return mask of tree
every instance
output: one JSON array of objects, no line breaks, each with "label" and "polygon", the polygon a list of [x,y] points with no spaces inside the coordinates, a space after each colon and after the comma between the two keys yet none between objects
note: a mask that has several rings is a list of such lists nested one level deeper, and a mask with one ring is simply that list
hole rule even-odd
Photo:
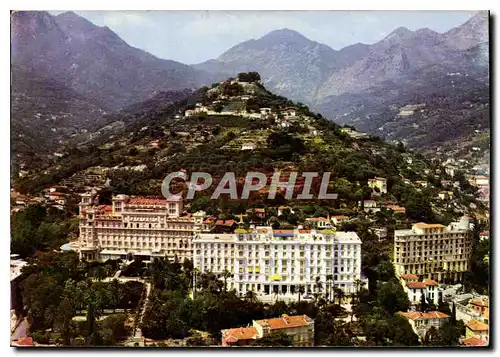
[{"label": "tree", "polygon": [[408,297],[397,279],[393,278],[388,282],[381,282],[378,289],[377,304],[383,308],[388,314],[392,315],[396,312],[401,311],[407,311],[409,307],[409,302]]},{"label": "tree", "polygon": [[302,285],[300,285],[297,290],[298,290],[298,301],[300,305],[301,296],[304,294],[305,290],[305,287]]},{"label": "tree", "polygon": [[451,346],[455,346],[459,345],[459,340],[461,336],[465,334],[465,326],[462,321],[458,321],[454,324],[451,320],[446,322],[437,330],[434,328],[429,330],[424,339],[424,344],[431,346],[442,346],[446,347]]},{"label": "tree", "polygon": [[328,288],[327,297],[328,302],[330,302],[332,301],[333,285],[334,278],[332,274],[328,274],[326,277],[327,285]]},{"label": "tree", "polygon": [[407,319],[405,317],[398,315],[394,315],[391,320],[391,323],[387,326],[389,326],[389,338],[393,341],[393,345],[398,346],[416,346],[420,344],[418,336],[416,335]]},{"label": "tree", "polygon": [[103,344],[106,345],[115,345],[117,341],[126,339],[130,332],[130,328],[126,324],[127,318],[127,314],[117,314],[106,317],[103,322],[99,332],[102,336]]},{"label": "tree", "polygon": [[421,312],[428,312],[429,310],[429,305],[427,301],[424,293],[421,294],[421,299],[419,307]]},{"label": "tree", "polygon": [[227,292],[227,279],[232,277],[232,275],[226,268],[222,274],[222,276],[224,280],[224,291]]},{"label": "tree", "polygon": [[452,315],[452,313],[450,309],[449,304],[444,302],[442,298],[442,295],[439,296],[439,297],[437,310],[450,316]]},{"label": "tree", "polygon": [[346,324],[335,318],[335,316],[329,311],[320,311],[315,318],[315,346],[352,346],[352,340],[347,331]]},{"label": "tree", "polygon": [[323,289],[323,285],[321,281],[319,276],[315,278],[315,286],[314,284],[316,292],[320,294],[321,293]]},{"label": "tree", "polygon": [[291,337],[282,331],[272,332],[270,334],[263,336],[263,337],[252,342],[252,346],[271,347],[284,347],[292,345],[292,341]]},{"label": "tree", "polygon": [[[225,105],[221,102],[218,102],[213,105],[213,110],[218,113],[219,113],[223,110],[224,106]],[[216,135],[218,134],[213,134]]]},{"label": "tree", "polygon": [[255,292],[254,292],[250,290],[248,290],[245,294],[245,299],[250,302],[255,302],[256,300],[256,296]]}]

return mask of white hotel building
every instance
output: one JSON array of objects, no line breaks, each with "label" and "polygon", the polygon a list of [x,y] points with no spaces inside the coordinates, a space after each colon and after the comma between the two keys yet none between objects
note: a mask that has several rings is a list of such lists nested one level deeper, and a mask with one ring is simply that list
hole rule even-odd
[{"label": "white hotel building", "polygon": [[192,240],[194,233],[202,231],[205,212],[199,212],[189,215],[182,215],[183,211],[182,200],[167,200],[163,198],[131,197],[124,195],[118,195],[112,198],[112,205],[97,205],[97,194],[94,190],[92,193],[82,194],[82,200],[79,205],[79,238],[77,250],[81,258],[92,260],[123,259],[137,259],[150,260],[156,257],[166,257],[173,259],[176,255],[181,262],[186,258],[192,259]]},{"label": "white hotel building", "polygon": [[343,289],[345,293],[355,292],[355,280],[360,279],[361,265],[361,241],[355,232],[335,232],[331,230],[316,231],[312,230],[274,230],[270,227],[259,227],[249,230],[237,229],[234,234],[213,234],[197,233],[193,240],[193,252],[194,265],[199,271],[219,274],[227,270],[234,276],[228,280],[228,287],[243,295],[251,289],[259,296],[285,295],[297,297],[299,286],[303,286],[306,295],[316,292],[316,278],[319,277],[325,293],[327,282],[327,276],[332,275],[335,286]]}]

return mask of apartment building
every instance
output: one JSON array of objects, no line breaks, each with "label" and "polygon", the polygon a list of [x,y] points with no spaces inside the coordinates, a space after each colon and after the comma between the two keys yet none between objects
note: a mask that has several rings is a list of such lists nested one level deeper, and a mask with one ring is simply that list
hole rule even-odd
[{"label": "apartment building", "polygon": [[78,251],[81,258],[93,260],[122,259],[135,259],[150,260],[156,257],[166,257],[173,259],[176,255],[181,262],[186,258],[192,258],[192,238],[195,232],[203,230],[205,213],[199,212],[192,214],[183,215],[183,209],[182,200],[167,200],[163,198],[139,197],[130,197],[126,195],[117,195],[112,198],[112,205],[97,205],[97,192],[82,194],[82,199],[79,205],[79,233]]},{"label": "apartment building", "polygon": [[394,234],[394,261],[396,272],[399,276],[403,274],[413,274],[426,277],[441,282],[456,282],[462,280],[464,272],[467,271],[471,252],[471,232],[469,228],[469,218],[465,216],[458,222],[453,222],[448,226],[437,224],[417,223],[413,225],[412,229],[396,230]]},{"label": "apartment building", "polygon": [[236,328],[221,330],[222,340],[222,346],[244,346],[251,345],[254,340],[259,339],[272,333],[282,332],[290,336],[292,342],[292,346],[314,346],[314,320],[305,315],[289,316],[284,313],[281,317],[261,320],[254,320],[251,327]]},{"label": "apartment building", "polygon": [[228,280],[228,287],[235,290],[242,295],[249,291],[255,292],[259,298],[264,299],[274,296],[284,296],[297,299],[301,285],[306,295],[317,291],[316,277],[319,277],[324,293],[327,282],[327,277],[331,276],[335,285],[344,290],[346,294],[355,292],[355,280],[360,279],[361,265],[361,241],[355,232],[335,232],[331,230],[316,231],[299,229],[287,230],[274,230],[270,227],[255,227],[249,230],[236,229],[234,234],[213,234],[199,233],[193,238],[194,258],[194,266],[202,272],[212,272],[218,274],[227,270],[234,276]]}]

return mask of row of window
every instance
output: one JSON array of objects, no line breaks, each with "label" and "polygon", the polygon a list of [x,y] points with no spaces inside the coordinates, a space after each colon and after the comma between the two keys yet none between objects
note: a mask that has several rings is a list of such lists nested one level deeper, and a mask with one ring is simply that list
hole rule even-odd
[{"label": "row of window", "polygon": [[121,247],[153,248],[190,248],[189,244],[178,243],[180,244],[178,245],[175,243],[165,243],[141,242],[130,242],[114,241],[100,241],[100,245],[104,247],[110,247],[114,246]]}]

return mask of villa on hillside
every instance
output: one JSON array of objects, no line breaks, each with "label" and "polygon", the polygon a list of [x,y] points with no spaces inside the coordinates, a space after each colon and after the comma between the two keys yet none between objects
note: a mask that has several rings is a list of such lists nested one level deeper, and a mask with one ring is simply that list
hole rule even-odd
[{"label": "villa on hillside", "polygon": [[432,311],[430,312],[397,312],[397,314],[406,318],[412,327],[414,331],[419,337],[420,340],[423,340],[431,327],[438,329],[443,326],[444,323],[449,320],[450,316],[446,314],[439,311]]},{"label": "villa on hillside", "polygon": [[247,346],[252,344],[252,342],[263,337],[275,332],[283,332],[291,338],[292,342],[292,346],[314,346],[314,320],[305,315],[289,316],[284,313],[281,317],[261,320],[254,320],[251,327],[244,327],[221,330],[222,340],[222,346]]},{"label": "villa on hillside", "polygon": [[387,179],[385,178],[380,177],[376,177],[373,179],[368,179],[368,186],[371,188],[378,188],[381,194],[382,193],[387,193]]}]

